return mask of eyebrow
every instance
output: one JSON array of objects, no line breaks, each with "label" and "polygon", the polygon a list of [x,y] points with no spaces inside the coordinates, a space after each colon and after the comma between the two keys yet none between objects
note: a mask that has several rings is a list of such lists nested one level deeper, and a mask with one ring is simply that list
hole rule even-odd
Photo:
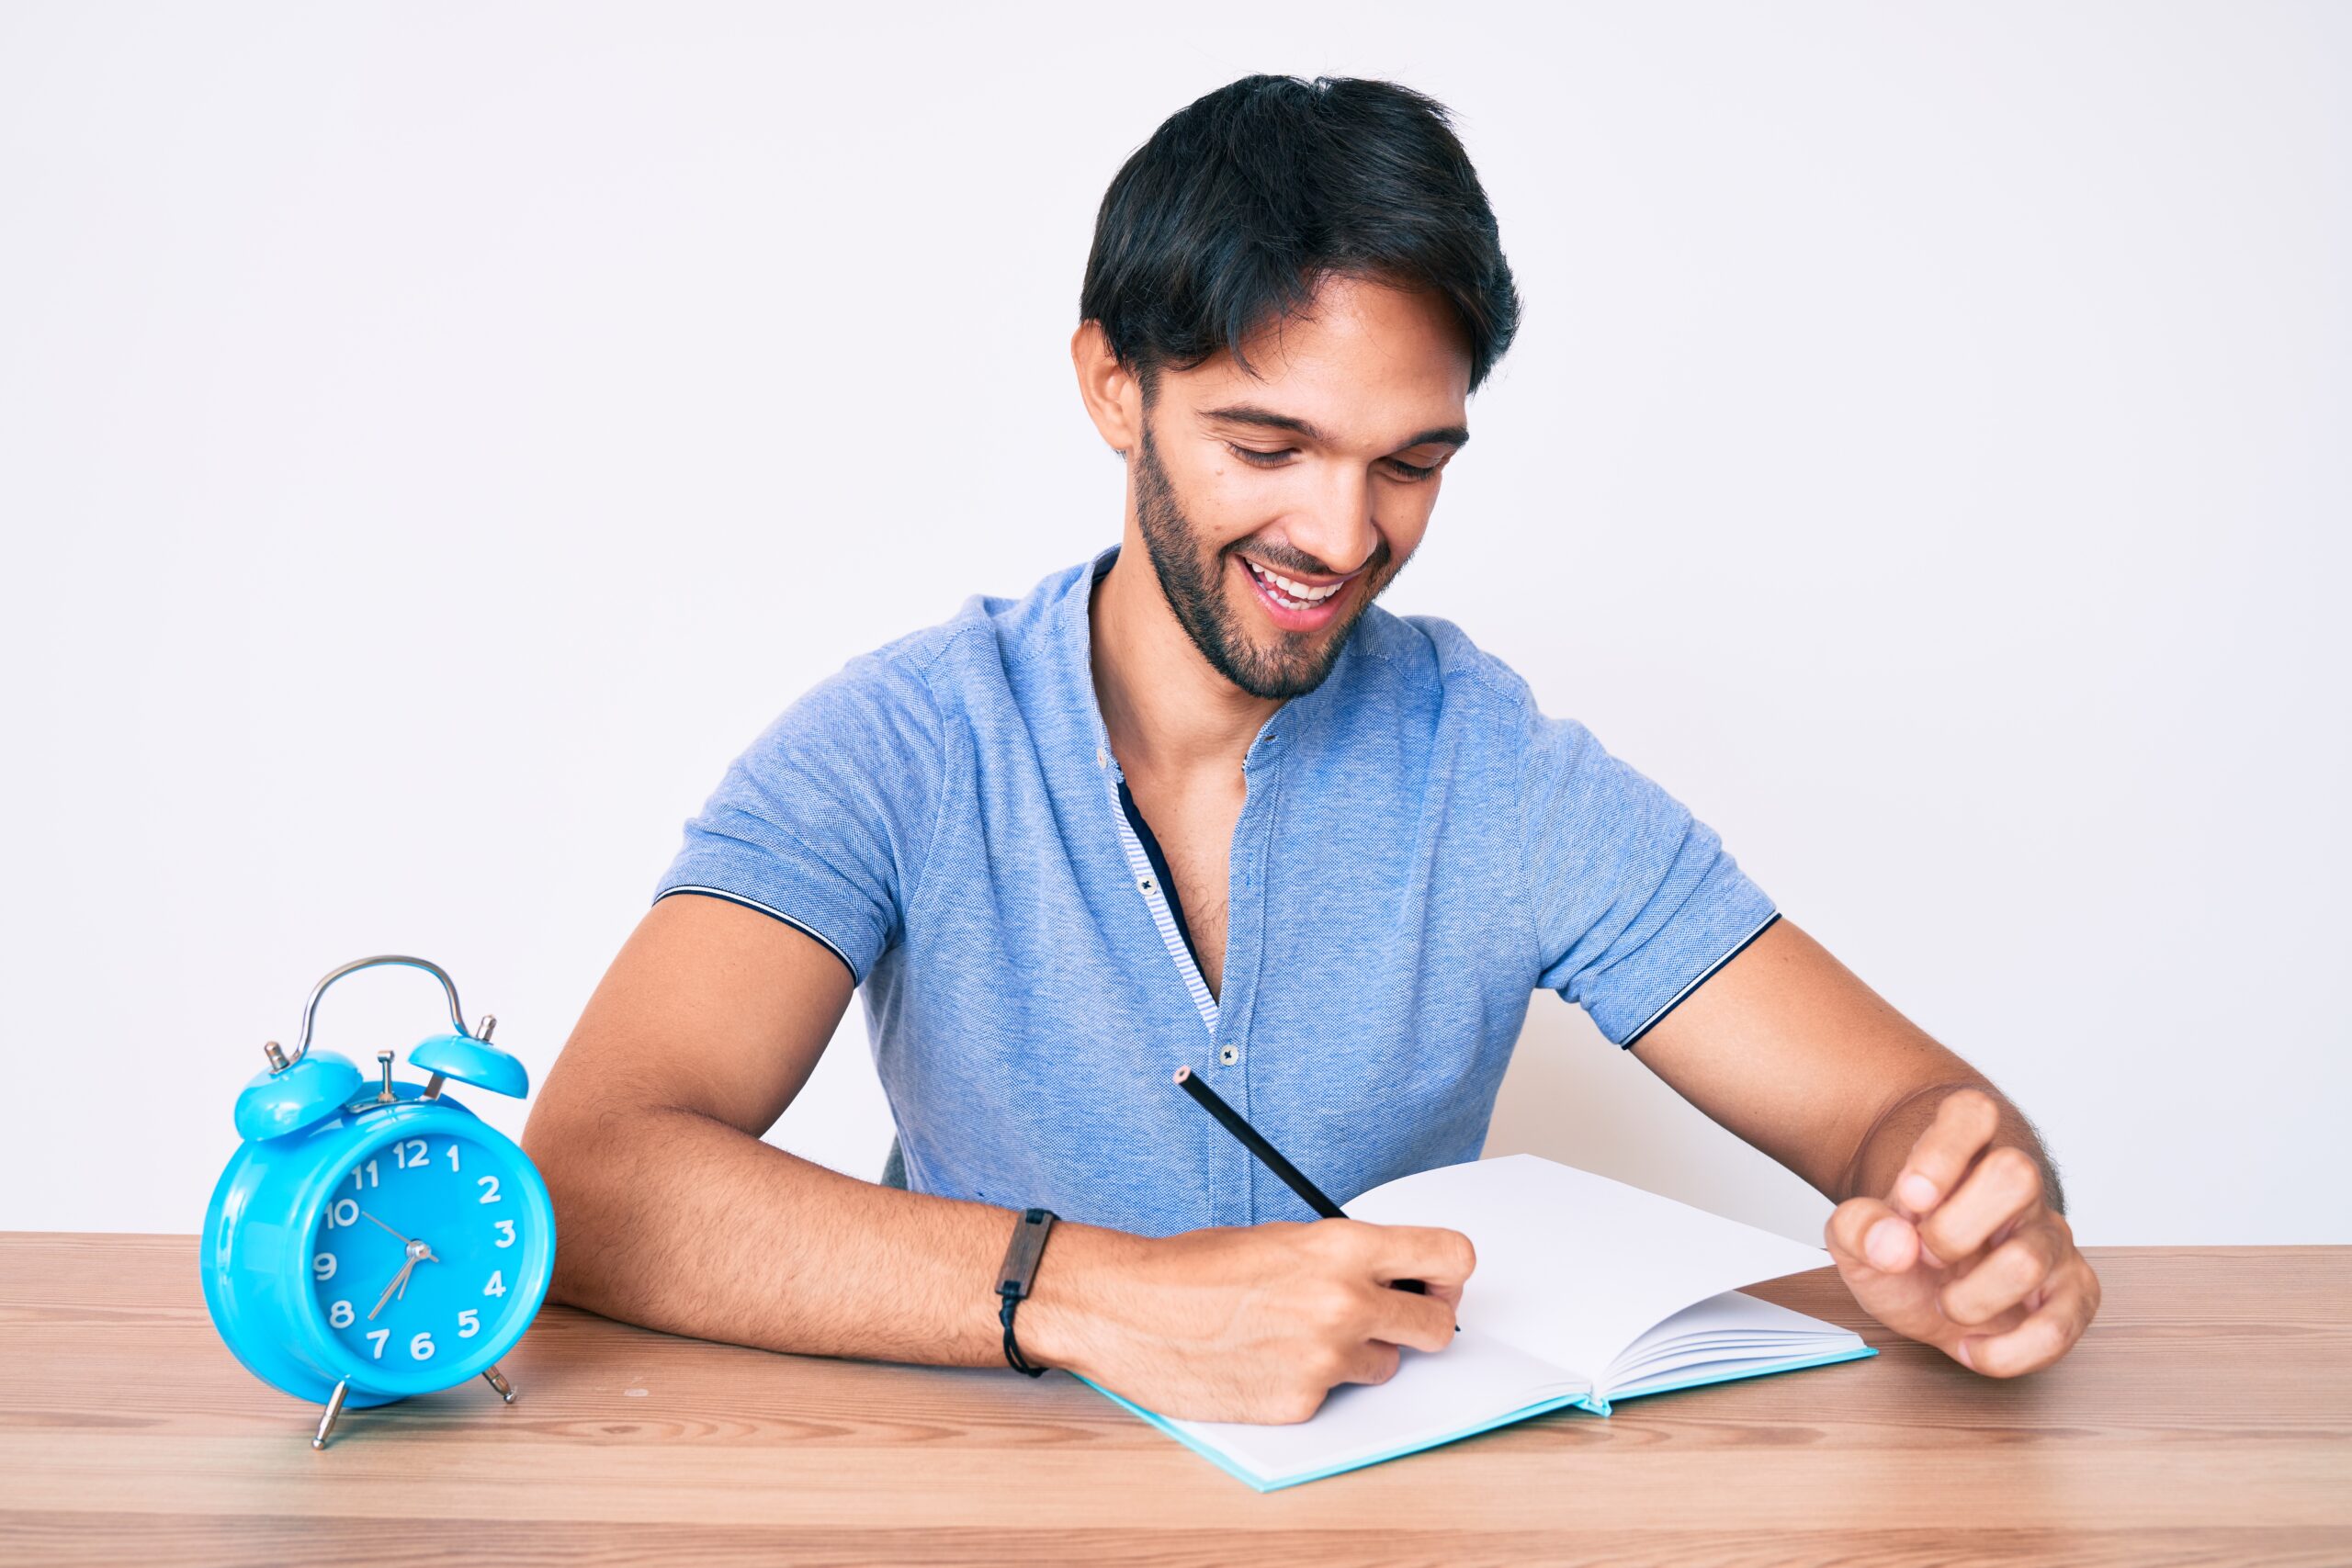
[{"label": "eyebrow", "polygon": [[[1290,432],[1319,445],[1333,445],[1312,423],[1251,404],[1233,404],[1202,412],[1201,418]],[[1468,444],[1469,432],[1459,424],[1435,427],[1423,431],[1392,449],[1401,451],[1423,445],[1437,444],[1459,448]]]}]

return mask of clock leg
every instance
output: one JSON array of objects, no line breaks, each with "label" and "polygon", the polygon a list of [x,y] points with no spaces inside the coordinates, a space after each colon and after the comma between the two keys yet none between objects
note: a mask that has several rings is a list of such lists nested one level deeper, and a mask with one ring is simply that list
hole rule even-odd
[{"label": "clock leg", "polygon": [[313,1450],[323,1449],[342,1410],[349,1384],[347,1379],[338,1382],[332,1393],[311,1443]]},{"label": "clock leg", "polygon": [[508,1381],[494,1364],[481,1374],[501,1396],[503,1402],[510,1404],[514,1401],[514,1392]]}]

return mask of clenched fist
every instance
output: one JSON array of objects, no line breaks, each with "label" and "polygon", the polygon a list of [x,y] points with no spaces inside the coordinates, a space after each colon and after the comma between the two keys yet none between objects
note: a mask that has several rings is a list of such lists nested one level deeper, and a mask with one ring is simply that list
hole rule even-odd
[{"label": "clenched fist", "polygon": [[2000,1378],[2035,1371],[2059,1359],[2084,1333],[2100,1304],[2100,1283],[2075,1247],[2068,1221],[2047,1204],[2040,1166],[2022,1148],[1991,1145],[1999,1125],[1999,1105],[1983,1091],[1966,1088],[1950,1094],[1911,1149],[1887,1199],[1855,1197],[1838,1205],[1827,1223],[1826,1242],[1855,1299],[1882,1324],[1911,1338],[1935,1346],[1978,1372]]}]

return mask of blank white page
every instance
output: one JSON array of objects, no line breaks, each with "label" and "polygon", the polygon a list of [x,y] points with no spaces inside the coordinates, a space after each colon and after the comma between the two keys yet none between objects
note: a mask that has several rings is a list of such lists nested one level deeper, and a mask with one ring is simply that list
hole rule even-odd
[{"label": "blank white page", "polygon": [[1478,1257],[1458,1313],[1459,1322],[1597,1382],[1639,1337],[1687,1306],[1736,1287],[1826,1266],[1827,1251],[1528,1153],[1430,1169],[1393,1180],[1342,1203],[1350,1217],[1380,1224],[1445,1226],[1468,1235]]}]

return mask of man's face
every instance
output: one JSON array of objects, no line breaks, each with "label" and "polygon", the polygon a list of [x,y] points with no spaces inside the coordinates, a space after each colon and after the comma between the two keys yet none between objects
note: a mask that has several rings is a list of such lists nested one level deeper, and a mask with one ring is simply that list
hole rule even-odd
[{"label": "man's face", "polygon": [[1134,458],[1133,483],[1139,532],[1170,609],[1209,663],[1235,685],[1260,698],[1286,698],[1312,690],[1327,676],[1354,623],[1408,562],[1430,521],[1444,465],[1468,436],[1464,425],[1470,361],[1460,327],[1440,297],[1337,278],[1320,288],[1308,314],[1288,318],[1245,344],[1256,378],[1224,353],[1191,371],[1162,371]]}]

